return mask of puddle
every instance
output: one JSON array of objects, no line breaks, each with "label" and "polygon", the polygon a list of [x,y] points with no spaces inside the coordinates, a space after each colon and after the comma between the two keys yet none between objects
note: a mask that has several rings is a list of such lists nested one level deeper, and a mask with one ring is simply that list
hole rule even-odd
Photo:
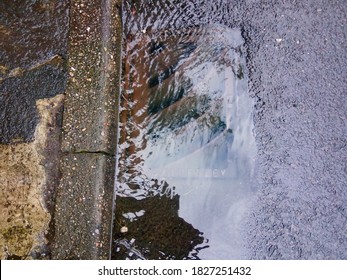
[{"label": "puddle", "polygon": [[[251,181],[253,176],[256,151],[252,122],[252,112],[253,104],[247,89],[247,73],[245,65],[243,41],[240,30],[217,24],[206,24],[184,28],[158,28],[144,29],[124,28],[122,90],[120,114],[120,132],[117,169],[116,204],[114,235],[113,259],[239,259],[243,257],[242,228],[242,219],[254,190]],[[136,6],[130,6],[124,13],[137,13]],[[128,15],[126,26],[136,26],[136,22],[130,24]]]}]

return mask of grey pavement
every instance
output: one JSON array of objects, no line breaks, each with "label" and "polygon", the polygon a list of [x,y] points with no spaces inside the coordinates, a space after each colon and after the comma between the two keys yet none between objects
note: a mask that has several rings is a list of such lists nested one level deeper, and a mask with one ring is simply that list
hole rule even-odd
[{"label": "grey pavement", "polygon": [[257,179],[259,191],[247,224],[248,240],[250,257],[257,259],[347,259],[347,164],[346,159],[347,151],[347,86],[346,81],[347,73],[346,30],[347,7],[345,1],[275,1],[267,1],[266,5],[259,1],[246,1],[249,2],[243,22],[249,51],[250,87],[256,101],[256,107],[254,119],[259,158]]},{"label": "grey pavement", "polygon": [[249,258],[260,259],[347,259],[347,201],[346,132],[347,109],[346,94],[347,61],[346,42],[347,29],[346,22],[347,9],[345,1],[246,1],[230,7],[232,22],[242,27],[248,50],[247,58],[250,81],[249,87],[255,101],[254,128],[258,150],[257,173],[255,180],[258,192],[244,227]]},{"label": "grey pavement", "polygon": [[111,235],[114,203],[115,157],[117,142],[117,129],[119,85],[121,32],[120,9],[119,0],[77,1],[71,1],[70,9],[69,44],[68,49],[69,55],[68,72],[69,78],[67,83],[62,132],[62,150],[65,154],[61,162],[62,179],[57,192],[56,208],[54,223],[55,231],[52,255],[53,259],[109,259],[111,252]]},{"label": "grey pavement", "polygon": [[253,185],[257,190],[256,198],[250,198],[252,206],[243,225],[246,246],[244,254],[246,258],[259,259],[347,259],[347,167],[346,156],[347,142],[346,138],[347,102],[347,58],[346,45],[347,25],[347,2],[342,0],[266,1],[256,0],[236,1],[222,0],[212,1],[202,0],[178,1],[172,6],[170,1],[158,0],[162,8],[143,10],[140,3],[127,6],[136,18],[136,9],[141,11],[136,25],[125,24],[126,30],[138,31],[149,30],[153,27],[164,29],[219,23],[231,27],[241,28],[245,42],[250,94],[254,101],[254,132],[258,149],[257,170]]},{"label": "grey pavement", "polygon": [[[257,169],[254,186],[258,190],[243,227],[247,247],[245,253],[250,259],[347,259],[347,138],[347,104],[346,100],[347,90],[347,6],[345,0],[263,1],[259,0],[229,1],[190,0],[181,1],[169,9],[160,9],[161,25],[168,22],[178,28],[187,23],[201,24],[214,22],[240,28],[245,39],[250,93],[254,100],[254,130],[258,150]],[[116,17],[119,1],[72,1],[72,15],[82,14],[81,21],[72,21],[72,28],[70,46],[69,80],[66,93],[65,110],[69,115],[64,116],[62,173],[63,177],[58,188],[56,228],[60,235],[55,240],[53,258],[108,258],[109,250],[105,240],[110,239],[109,223],[112,215],[105,207],[111,207],[114,165],[113,160],[116,142],[114,142],[116,122],[107,122],[116,118],[115,101],[111,97],[117,95],[117,75],[110,81],[108,75],[116,73],[114,61],[118,59],[120,52],[115,45],[120,37],[112,38],[110,29],[98,28]],[[60,93],[64,87],[66,71],[63,64],[44,64],[56,55],[63,60],[67,58],[66,37],[67,1],[31,2],[27,7],[11,1],[1,1],[0,33],[2,37],[0,63],[1,109],[1,144],[33,142],[38,119],[34,99],[52,97]],[[19,241],[26,233],[15,223],[2,225],[1,236],[15,236]],[[31,249],[27,243],[23,248],[14,248],[12,252],[2,252],[2,257],[17,257],[26,258]],[[35,32],[25,27],[36,21],[27,18],[32,11],[42,23]],[[8,188],[9,180],[4,180],[3,192],[17,187],[17,183]],[[9,156],[14,148],[3,145],[4,155]],[[31,89],[31,77],[43,87]],[[41,157],[35,160],[35,168],[40,168]],[[107,195],[106,200],[99,204],[100,194]],[[13,92],[16,101],[12,103],[9,93]],[[56,10],[57,20],[49,20]],[[33,173],[36,178],[40,182],[42,175]],[[82,207],[75,208],[80,198]],[[83,192],[88,203],[83,203]],[[104,208],[98,212],[97,204]],[[76,165],[73,158],[80,158]],[[94,172],[99,169],[104,175]],[[93,9],[98,5],[104,9]],[[48,217],[44,210],[42,216]],[[16,180],[21,178],[18,172]],[[39,201],[34,202],[40,207]]]}]

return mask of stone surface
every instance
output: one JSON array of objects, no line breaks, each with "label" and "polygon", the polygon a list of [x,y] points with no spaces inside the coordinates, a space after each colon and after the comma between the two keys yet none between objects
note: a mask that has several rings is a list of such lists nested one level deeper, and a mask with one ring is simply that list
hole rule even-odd
[{"label": "stone surface", "polygon": [[115,154],[116,147],[117,111],[119,88],[119,77],[121,25],[119,6],[120,0],[110,0],[86,1],[71,1],[69,57],[69,78],[66,93],[66,102],[63,127],[63,150],[71,152],[104,152],[110,154]]},{"label": "stone surface", "polygon": [[109,259],[110,248],[114,185],[114,170],[115,162],[113,158],[107,155],[88,153],[81,153],[79,154],[70,154],[63,156],[61,164],[62,178],[57,193],[55,217],[55,235],[54,244],[52,250],[52,257],[55,259]]},{"label": "stone surface", "polygon": [[44,259],[49,258],[49,243],[52,233],[51,220],[54,214],[55,190],[59,180],[59,164],[63,103],[66,84],[66,67],[69,0],[58,1],[52,0],[9,1],[5,0],[0,2],[0,156],[0,259]]},{"label": "stone surface", "polygon": [[67,40],[68,26],[69,0],[34,0],[24,1],[2,0],[0,4],[0,79],[13,69],[18,68],[28,70],[37,64],[48,60],[56,54],[66,59],[67,53]]},{"label": "stone surface", "polygon": [[120,1],[114,0],[93,1],[77,0],[71,1],[69,45],[68,81],[64,114],[62,149],[65,154],[61,162],[62,179],[58,191],[56,203],[54,241],[52,255],[54,259],[108,259],[110,255],[110,247],[112,226],[115,160],[117,140],[117,112],[119,88],[121,30]]},{"label": "stone surface", "polygon": [[36,129],[33,142],[29,143],[20,143],[9,145],[0,144],[0,259],[44,259],[49,257],[48,241],[47,237],[49,233],[49,225],[53,212],[53,207],[55,196],[55,189],[59,178],[58,163],[59,162],[61,117],[63,100],[64,95],[59,95],[48,99],[41,99],[36,102],[40,117],[40,121]]},{"label": "stone surface", "polygon": [[0,81],[0,143],[6,144],[11,143],[26,142],[33,141],[36,127],[39,121],[36,104],[35,102],[39,99],[52,97],[64,92],[66,83],[65,61],[60,56],[54,56],[49,60],[38,64],[27,70],[19,68],[12,70],[8,76],[4,80]]},{"label": "stone surface", "polygon": [[[109,159],[105,154],[115,155],[116,143],[117,109],[120,63],[120,1],[41,1],[34,0],[23,3],[19,1],[1,1],[0,6],[0,34],[2,39],[0,43],[0,141],[1,164],[1,210],[3,215],[0,227],[1,233],[0,242],[1,258],[50,258],[50,240],[58,234],[54,244],[61,248],[82,245],[68,255],[54,250],[54,257],[69,258],[108,258],[108,254],[111,230],[112,206],[113,197],[114,167],[112,155]],[[75,200],[59,196],[55,206],[55,191],[60,179],[59,165],[61,149],[61,134],[62,96],[57,94],[65,92],[67,79],[66,70],[68,18],[71,9],[71,31],[69,51],[69,81],[64,117],[65,139],[63,146],[67,158],[77,157],[83,161],[79,166],[80,174],[89,174],[90,193],[100,194],[106,185],[109,196],[102,198],[98,197],[93,201],[100,203],[81,206],[77,212],[69,212],[76,204]],[[70,229],[74,232],[86,232],[97,224],[101,235],[92,240],[98,243],[92,243],[88,236],[78,235],[69,243],[64,234],[70,235]],[[69,190],[64,188],[66,182],[72,178],[66,170],[66,162],[62,161],[62,169],[63,177],[59,194]],[[86,183],[85,178],[77,177],[73,179],[77,189]],[[102,210],[103,218],[96,217],[101,204],[110,208]],[[96,161],[99,168],[96,173],[88,173]],[[81,222],[76,227],[65,222],[77,220]],[[56,107],[54,96],[60,100],[59,111]],[[88,218],[92,212],[93,223],[88,225]],[[57,214],[57,224],[54,219],[55,209]],[[37,106],[43,106],[39,114]],[[54,101],[45,100],[52,97]]]}]

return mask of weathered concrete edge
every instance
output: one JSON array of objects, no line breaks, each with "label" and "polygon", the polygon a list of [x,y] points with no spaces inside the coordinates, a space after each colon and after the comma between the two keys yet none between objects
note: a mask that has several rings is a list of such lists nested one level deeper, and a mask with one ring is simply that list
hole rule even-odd
[{"label": "weathered concrete edge", "polygon": [[[82,44],[72,45],[77,35],[70,31],[69,58],[68,70],[69,75],[63,119],[63,131],[62,150],[64,154],[60,166],[62,177],[56,196],[55,220],[54,224],[55,232],[52,244],[52,259],[109,259],[111,254],[113,211],[114,205],[115,156],[116,152],[118,123],[118,107],[121,65],[121,0],[101,0],[92,2],[84,0],[71,0],[70,24],[74,19],[82,22],[98,16],[91,13],[82,13],[80,9],[88,6],[90,12],[94,9],[99,12],[100,17],[97,23],[101,36],[97,38],[97,45],[94,40],[90,45]],[[87,69],[81,69],[79,75],[75,75],[76,67],[75,62],[81,59],[79,55],[86,49],[93,47],[101,60],[89,63]],[[94,73],[93,82],[98,85],[87,91],[84,83],[85,73]],[[86,122],[85,115],[80,113],[81,105],[84,106],[85,112],[91,117],[91,121]],[[87,127],[75,126],[76,121],[80,123],[85,123]],[[98,104],[91,102],[98,95]],[[75,87],[76,82],[82,84],[82,87]]]},{"label": "weathered concrete edge", "polygon": [[79,153],[75,154],[69,153],[62,157],[61,166],[63,177],[57,190],[57,196],[55,214],[55,241],[52,247],[52,257],[55,259],[91,259],[93,260],[110,258],[110,244],[112,225],[114,183],[114,170],[115,162],[114,158],[106,155],[94,153]]},{"label": "weathered concrete edge", "polygon": [[71,1],[70,22],[68,71],[69,77],[66,92],[66,101],[63,124],[63,131],[62,148],[64,152],[103,152],[111,155],[115,155],[117,125],[114,120],[118,114],[117,100],[115,96],[119,95],[119,66],[121,42],[121,21],[119,0],[98,0],[94,1],[78,0]]}]

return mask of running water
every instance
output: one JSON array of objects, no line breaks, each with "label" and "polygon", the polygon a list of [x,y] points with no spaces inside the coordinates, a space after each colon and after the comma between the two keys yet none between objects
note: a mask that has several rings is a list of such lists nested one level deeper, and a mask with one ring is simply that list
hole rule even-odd
[{"label": "running water", "polygon": [[245,65],[243,41],[240,30],[217,23],[177,26],[177,19],[174,27],[158,16],[159,6],[135,4],[125,0],[124,9],[123,76],[120,115],[120,135],[118,155],[116,198],[116,220],[114,232],[115,246],[112,258],[205,259],[239,259],[244,257],[242,238],[242,217],[253,194],[252,181],[256,151],[255,142],[252,132],[252,112],[253,104],[247,89],[247,71]]}]

